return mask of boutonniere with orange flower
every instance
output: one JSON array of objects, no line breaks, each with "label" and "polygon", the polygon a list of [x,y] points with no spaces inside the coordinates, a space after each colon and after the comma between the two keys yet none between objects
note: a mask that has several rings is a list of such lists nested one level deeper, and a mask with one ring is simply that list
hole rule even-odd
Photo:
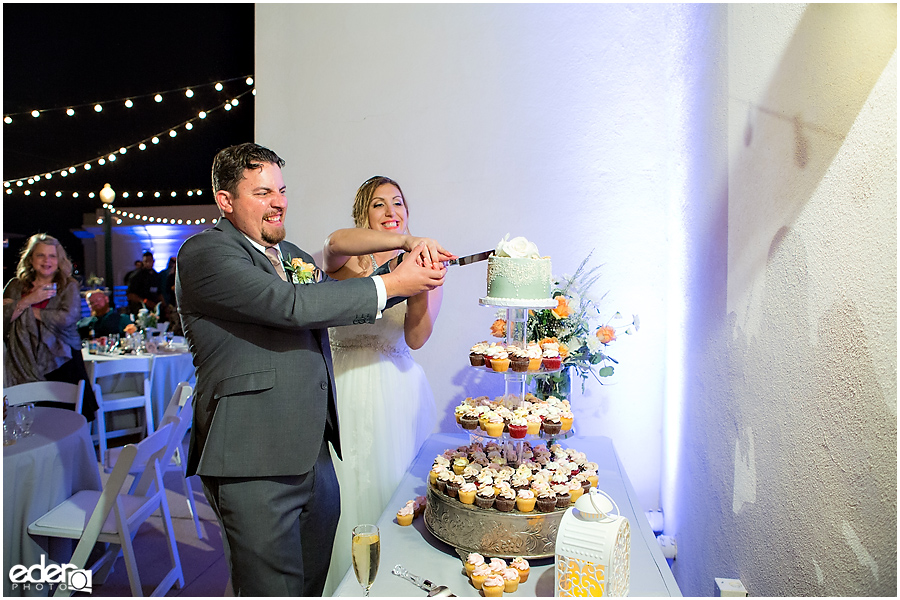
[{"label": "boutonniere with orange flower", "polygon": [[286,272],[291,274],[293,283],[298,284],[302,284],[315,283],[317,279],[317,270],[314,264],[306,262],[299,258],[293,258],[292,260],[288,254],[288,260],[283,261],[283,266]]},{"label": "boutonniere with orange flower", "polygon": [[[590,254],[581,263],[573,276],[564,276],[553,281],[551,296],[556,300],[558,306],[548,309],[529,311],[527,322],[527,340],[535,342],[542,346],[546,343],[557,344],[564,371],[570,366],[584,381],[590,374],[602,384],[601,378],[612,376],[618,361],[608,354],[608,346],[622,334],[630,335],[637,332],[640,326],[638,316],[633,314],[630,323],[619,311],[605,321],[601,321],[601,313],[595,301],[589,295],[591,288],[599,278],[599,266],[587,268]],[[505,310],[500,310],[491,328],[492,335],[502,338],[506,336]]]}]

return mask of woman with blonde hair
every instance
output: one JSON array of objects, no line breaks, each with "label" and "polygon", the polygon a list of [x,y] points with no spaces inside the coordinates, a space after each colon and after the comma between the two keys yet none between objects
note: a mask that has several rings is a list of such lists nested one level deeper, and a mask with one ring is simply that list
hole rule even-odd
[{"label": "woman with blonde hair", "polygon": [[[420,447],[436,424],[436,410],[433,395],[423,370],[409,351],[421,348],[431,336],[441,305],[442,292],[439,286],[386,309],[375,323],[332,328],[329,332],[334,368],[342,459],[333,461],[340,485],[341,511],[325,593],[330,594],[350,565],[350,533],[355,524],[376,522]],[[352,213],[355,227],[336,231],[326,240],[323,256],[324,270],[335,279],[370,276],[378,266],[422,244],[426,246],[423,256],[427,266],[443,270],[442,261],[457,258],[432,239],[409,235],[407,203],[397,181],[377,175],[363,183],[357,192]]]},{"label": "woman with blonde hair", "polygon": [[[78,283],[72,276],[72,264],[58,239],[46,234],[35,234],[29,238],[21,253],[15,277],[8,282],[3,293],[4,315],[3,328],[5,348],[4,359],[4,387],[42,380],[76,383],[88,379],[81,351],[81,341],[76,328],[76,323],[80,316],[81,303]],[[97,406],[91,385],[86,385],[82,411],[88,420],[93,420]]]}]

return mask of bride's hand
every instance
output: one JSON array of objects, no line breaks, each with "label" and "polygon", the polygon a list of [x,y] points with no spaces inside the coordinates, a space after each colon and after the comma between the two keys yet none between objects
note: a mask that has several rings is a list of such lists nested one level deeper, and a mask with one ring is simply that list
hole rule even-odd
[{"label": "bride's hand", "polygon": [[419,265],[434,268],[440,268],[442,262],[457,258],[457,256],[447,251],[434,239],[422,237],[407,236],[403,249],[409,252],[423,243],[425,247],[421,254],[416,259]]}]

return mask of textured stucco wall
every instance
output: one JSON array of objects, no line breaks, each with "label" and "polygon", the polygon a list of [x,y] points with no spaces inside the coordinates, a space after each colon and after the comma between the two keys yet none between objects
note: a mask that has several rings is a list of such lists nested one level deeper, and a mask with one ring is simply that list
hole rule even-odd
[{"label": "textured stucco wall", "polygon": [[712,270],[707,285],[693,288],[694,299],[713,308],[708,315],[693,315],[700,351],[689,363],[676,498],[666,509],[679,547],[674,571],[685,595],[712,595],[714,577],[739,577],[752,595],[896,595],[897,356],[896,5],[731,5],[728,12],[728,77],[729,161],[726,232],[712,252],[727,256],[726,271]]}]

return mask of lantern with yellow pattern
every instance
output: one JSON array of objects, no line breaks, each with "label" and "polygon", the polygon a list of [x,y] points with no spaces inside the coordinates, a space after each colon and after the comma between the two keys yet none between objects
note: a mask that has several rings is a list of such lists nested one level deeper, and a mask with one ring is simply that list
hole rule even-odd
[{"label": "lantern with yellow pattern", "polygon": [[618,507],[609,495],[593,487],[589,494],[585,494],[577,500],[574,507],[568,509],[561,520],[556,539],[555,550],[556,596],[608,596],[619,597],[628,595],[630,583],[630,526],[627,518],[620,515]]}]

